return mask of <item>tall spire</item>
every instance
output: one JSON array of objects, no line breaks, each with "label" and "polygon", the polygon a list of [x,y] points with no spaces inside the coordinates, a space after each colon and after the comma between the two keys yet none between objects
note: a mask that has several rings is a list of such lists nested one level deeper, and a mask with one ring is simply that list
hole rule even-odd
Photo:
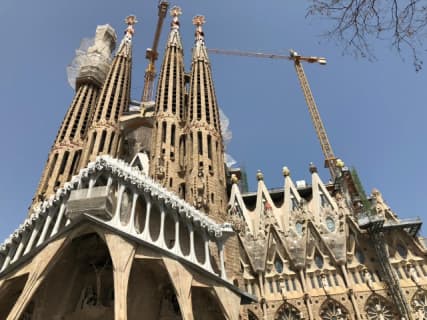
[{"label": "tall spire", "polygon": [[123,38],[116,54],[114,58],[101,92],[88,133],[86,146],[80,167],[86,166],[89,161],[93,161],[97,155],[108,154],[113,156],[117,156],[120,150],[120,130],[118,122],[121,115],[129,105],[130,100],[131,76],[132,46],[132,40],[134,33],[134,26],[137,22],[135,15],[129,15],[125,20],[127,27]]},{"label": "tall spire", "polygon": [[76,92],[74,98],[62,123],[57,136],[51,150],[32,204],[32,209],[40,201],[54,193],[56,189],[63,186],[78,169],[81,156],[87,134],[88,124],[92,117],[102,84],[104,81],[111,62],[110,56],[115,46],[116,40],[116,34],[112,27],[108,25],[97,26],[94,44],[89,48],[85,58],[85,62],[81,67],[76,80]]},{"label": "tall spire", "polygon": [[202,59],[207,61],[208,63],[208,57],[205,45],[203,27],[206,21],[204,16],[202,15],[198,15],[194,17],[193,18],[193,23],[196,27],[195,34],[195,44],[193,48],[193,60],[196,59]]},{"label": "tall spire", "polygon": [[171,27],[165,52],[158,83],[155,112],[155,124],[151,150],[151,157],[150,175],[166,187],[179,194],[184,198],[186,189],[184,177],[186,146],[186,138],[184,134],[185,107],[184,100],[186,92],[184,80],[184,70],[183,51],[181,39],[179,32],[179,16],[183,13],[179,7],[173,7],[170,12],[172,18]]},{"label": "tall spire", "polygon": [[204,33],[202,27],[205,22],[205,17],[200,15],[193,18],[193,23],[196,27],[195,38],[195,43],[193,48],[189,100],[189,110],[187,118],[187,130],[189,134],[189,152],[187,153],[186,184],[192,187],[187,188],[187,200],[198,208],[204,211],[219,221],[223,221],[225,217],[226,196],[225,188],[224,150],[219,119],[219,114],[212,77],[210,64],[205,46]]}]

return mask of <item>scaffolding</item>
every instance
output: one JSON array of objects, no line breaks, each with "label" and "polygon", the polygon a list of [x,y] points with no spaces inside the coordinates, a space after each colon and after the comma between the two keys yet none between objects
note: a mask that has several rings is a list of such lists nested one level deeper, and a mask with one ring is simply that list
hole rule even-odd
[{"label": "scaffolding", "polygon": [[413,319],[411,315],[410,308],[405,298],[402,290],[400,286],[399,280],[390,262],[386,246],[385,233],[400,230],[408,233],[412,237],[416,237],[422,225],[420,218],[414,218],[395,221],[386,220],[374,213],[365,213],[358,219],[358,223],[361,228],[367,230],[370,238],[374,246],[377,257],[380,267],[380,273],[389,290],[393,300],[399,312],[402,319],[411,320]]}]

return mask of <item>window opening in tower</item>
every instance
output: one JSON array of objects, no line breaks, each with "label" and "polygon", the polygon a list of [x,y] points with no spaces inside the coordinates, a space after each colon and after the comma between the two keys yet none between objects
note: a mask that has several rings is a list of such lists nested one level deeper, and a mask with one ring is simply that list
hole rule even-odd
[{"label": "window opening in tower", "polygon": [[111,135],[111,136],[108,148],[108,153],[110,154],[112,150],[111,151],[113,143],[115,137],[115,133],[113,132]]},{"label": "window opening in tower", "polygon": [[99,146],[98,153],[99,154],[103,152],[106,138],[106,134],[107,134],[106,130],[103,130],[102,133]]},{"label": "window opening in tower", "polygon": [[54,169],[55,168],[58,157],[58,153],[55,153],[54,157],[53,158],[52,163],[47,174],[45,178],[45,181],[43,186],[42,191],[41,193],[43,194],[45,193],[48,186],[49,178],[52,174]]},{"label": "window opening in tower", "polygon": [[59,175],[62,175],[64,172],[69,155],[69,151],[66,151],[64,154],[61,164],[59,172]]},{"label": "window opening in tower", "polygon": [[206,65],[204,65],[204,75],[203,79],[204,89],[204,96],[206,120],[209,125],[210,123],[211,118],[210,115],[210,104],[208,92],[208,87],[207,76],[208,74],[206,69]]},{"label": "window opening in tower", "polygon": [[80,159],[81,153],[82,151],[80,150],[76,152],[75,151],[74,155],[71,167],[70,166],[69,176],[73,175],[75,173],[77,166],[78,163]]},{"label": "window opening in tower", "polygon": [[163,121],[162,124],[162,133],[161,135],[163,144],[164,143],[166,143],[166,133],[167,125],[165,121]]},{"label": "window opening in tower", "polygon": [[163,111],[165,111],[165,113],[168,109],[168,100],[169,86],[170,72],[171,64],[170,66],[171,60],[171,51],[169,51],[167,57],[167,59],[165,63],[167,67],[166,69],[165,80],[165,89],[163,95]]},{"label": "window opening in tower", "polygon": [[212,159],[212,140],[211,135],[207,135],[207,142],[208,158],[211,159]]},{"label": "window opening in tower", "polygon": [[94,147],[97,136],[97,134],[98,133],[94,132],[93,131],[92,138],[89,150],[89,155],[92,154]]},{"label": "window opening in tower", "polygon": [[198,142],[198,154],[201,155],[203,154],[203,145],[202,132],[198,131],[200,132],[197,132]]},{"label": "window opening in tower", "polygon": [[175,133],[176,127],[174,123],[171,127],[171,146],[175,146]]}]

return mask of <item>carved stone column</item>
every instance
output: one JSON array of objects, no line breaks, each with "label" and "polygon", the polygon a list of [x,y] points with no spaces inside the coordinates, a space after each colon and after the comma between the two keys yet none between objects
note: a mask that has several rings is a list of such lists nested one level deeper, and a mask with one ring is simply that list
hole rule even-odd
[{"label": "carved stone column", "polygon": [[126,241],[121,237],[111,233],[106,233],[105,236],[106,242],[109,249],[113,264],[114,290],[115,304],[114,306],[115,320],[127,320],[127,295],[129,278],[134,258],[136,248],[133,244]]},{"label": "carved stone column", "polygon": [[44,279],[48,272],[48,268],[50,269],[54,266],[56,261],[53,261],[54,256],[58,253],[64,243],[66,238],[64,237],[51,243],[42,250],[34,259],[31,263],[30,268],[29,276],[27,281],[22,292],[14,305],[7,318],[7,320],[16,320],[20,319],[23,312],[35,293]]},{"label": "carved stone column", "polygon": [[235,293],[224,287],[219,287],[215,286],[214,288],[219,301],[224,311],[225,319],[228,320],[239,320],[240,302],[240,297]]},{"label": "carved stone column", "polygon": [[167,270],[169,274],[171,281],[174,286],[177,298],[181,311],[181,315],[183,320],[194,320],[192,308],[191,286],[193,277],[182,265],[175,261],[168,258],[163,258],[164,263]]}]

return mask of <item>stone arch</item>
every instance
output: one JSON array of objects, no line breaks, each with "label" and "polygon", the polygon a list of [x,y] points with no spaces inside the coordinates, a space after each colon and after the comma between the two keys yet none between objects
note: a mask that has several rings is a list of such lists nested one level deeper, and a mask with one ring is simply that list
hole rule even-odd
[{"label": "stone arch", "polygon": [[141,314],[145,320],[169,319],[172,320],[182,320],[181,312],[174,287],[171,281],[167,271],[160,259],[136,259],[133,263],[130,275],[127,299],[128,311],[128,320],[136,320],[141,319]]},{"label": "stone arch", "polygon": [[325,320],[346,320],[350,319],[349,314],[347,310],[342,304],[337,301],[333,299],[330,298],[323,302],[323,303],[320,309],[320,319]]},{"label": "stone arch", "polygon": [[418,289],[420,290],[416,291],[411,300],[411,304],[412,308],[413,309],[417,320],[427,320],[427,291],[423,289]]},{"label": "stone arch", "polygon": [[365,306],[366,318],[370,320],[392,320],[399,317],[392,304],[385,298],[377,294],[372,294],[367,300]]},{"label": "stone arch", "polygon": [[294,306],[288,303],[283,303],[279,308],[276,313],[274,319],[277,320],[300,320],[301,318],[301,312]]},{"label": "stone arch", "polygon": [[6,319],[13,306],[23,290],[28,278],[28,273],[23,275],[19,276],[5,281],[0,291],[0,319]]},{"label": "stone arch", "polygon": [[103,239],[95,232],[90,231],[75,238],[64,248],[60,256],[35,293],[29,306],[35,312],[42,319],[54,319],[59,318],[67,320],[82,319],[99,319],[112,320],[114,316],[114,287],[112,263],[108,248]]},{"label": "stone arch", "polygon": [[194,320],[224,320],[226,319],[216,296],[212,289],[200,287],[193,287],[191,291],[192,291],[192,306],[193,310]]}]

